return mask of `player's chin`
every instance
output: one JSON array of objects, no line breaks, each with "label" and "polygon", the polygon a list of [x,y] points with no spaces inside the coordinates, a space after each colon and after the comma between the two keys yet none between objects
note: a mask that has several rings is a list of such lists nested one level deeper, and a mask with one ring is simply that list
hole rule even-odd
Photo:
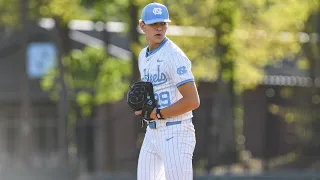
[{"label": "player's chin", "polygon": [[161,43],[164,39],[164,36],[162,35],[158,35],[154,37],[154,41],[157,43]]}]

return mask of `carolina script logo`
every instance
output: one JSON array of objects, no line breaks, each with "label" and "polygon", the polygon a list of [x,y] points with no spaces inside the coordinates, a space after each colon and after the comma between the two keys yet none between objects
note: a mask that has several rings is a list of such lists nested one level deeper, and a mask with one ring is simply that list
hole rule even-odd
[{"label": "carolina script logo", "polygon": [[142,79],[143,81],[147,81],[152,83],[155,86],[163,84],[167,82],[167,79],[165,73],[161,72],[160,67],[160,65],[158,65],[157,68],[157,72],[154,74],[148,74],[146,69],[144,69],[144,77]]}]

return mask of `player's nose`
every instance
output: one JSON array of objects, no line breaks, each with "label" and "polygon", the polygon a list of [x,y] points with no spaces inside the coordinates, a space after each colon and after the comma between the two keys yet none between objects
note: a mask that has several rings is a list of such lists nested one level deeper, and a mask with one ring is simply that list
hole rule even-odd
[{"label": "player's nose", "polygon": [[156,27],[156,30],[160,31],[164,28],[162,24],[158,24]]},{"label": "player's nose", "polygon": [[163,29],[163,27],[161,26],[159,26],[155,29],[158,31],[162,31]]}]

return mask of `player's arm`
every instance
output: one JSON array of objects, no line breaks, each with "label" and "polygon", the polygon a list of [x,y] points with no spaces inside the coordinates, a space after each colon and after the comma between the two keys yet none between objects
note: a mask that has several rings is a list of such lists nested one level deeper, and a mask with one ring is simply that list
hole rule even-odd
[{"label": "player's arm", "polygon": [[[181,85],[178,88],[182,96],[182,98],[175,103],[165,108],[161,109],[161,114],[163,118],[166,118],[180,115],[185,113],[196,109],[199,107],[200,103],[198,92],[195,83],[192,81]],[[151,113],[150,117],[153,119],[157,119],[156,116],[156,112],[155,110]]]}]

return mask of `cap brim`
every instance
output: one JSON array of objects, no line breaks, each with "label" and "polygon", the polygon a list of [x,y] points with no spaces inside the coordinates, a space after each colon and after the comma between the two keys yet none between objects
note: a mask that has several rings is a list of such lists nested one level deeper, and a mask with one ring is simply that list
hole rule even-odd
[{"label": "cap brim", "polygon": [[159,22],[171,22],[171,20],[167,19],[154,19],[152,20],[146,21],[142,21],[146,24],[151,24]]}]

